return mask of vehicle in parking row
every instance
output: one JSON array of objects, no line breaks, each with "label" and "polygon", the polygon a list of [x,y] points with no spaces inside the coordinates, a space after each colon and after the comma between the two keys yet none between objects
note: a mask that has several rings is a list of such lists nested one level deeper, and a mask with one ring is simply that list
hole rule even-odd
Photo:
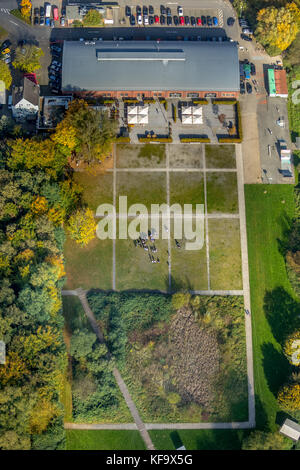
[{"label": "vehicle in parking row", "polygon": [[241,39],[242,39],[246,41],[247,41],[251,42],[252,40],[252,38],[251,37],[244,34],[242,34],[240,35]]},{"label": "vehicle in parking row", "polygon": [[161,15],[166,15],[166,10],[164,6],[162,4],[160,8]]},{"label": "vehicle in parking row", "polygon": [[179,16],[183,16],[183,8],[180,6],[178,6],[178,10],[177,8],[178,14]]},{"label": "vehicle in parking row", "polygon": [[167,16],[167,25],[172,25],[172,17],[171,16]]},{"label": "vehicle in parking row", "polygon": [[39,18],[40,17],[36,16],[34,18],[34,25],[38,25],[39,23]]},{"label": "vehicle in parking row", "polygon": [[130,25],[133,26],[135,25],[135,19],[134,15],[131,15],[130,18]]},{"label": "vehicle in parking row", "polygon": [[191,21],[191,25],[194,26],[196,26],[196,20],[194,16],[191,16],[190,21]]},{"label": "vehicle in parking row", "polygon": [[184,17],[183,16],[179,16],[179,20],[181,25],[184,25]]},{"label": "vehicle in parking row", "polygon": [[149,8],[149,15],[154,15],[154,10],[153,6],[150,5]]},{"label": "vehicle in parking row", "polygon": [[179,20],[178,16],[175,15],[173,18],[174,25],[178,25],[179,24]]},{"label": "vehicle in parking row", "polygon": [[159,22],[159,18],[157,14],[156,16],[155,14],[154,19],[155,24],[158,24]]},{"label": "vehicle in parking row", "polygon": [[128,17],[132,16],[131,15],[131,8],[128,6],[126,6],[125,9],[125,15]]},{"label": "vehicle in parking row", "polygon": [[160,24],[163,25],[165,24],[165,17],[166,16],[162,15],[160,17]]},{"label": "vehicle in parking row", "polygon": [[218,26],[218,19],[215,17],[213,17],[213,24],[214,26]]},{"label": "vehicle in parking row", "polygon": [[57,7],[53,7],[53,18],[56,22],[59,18],[58,11],[58,8]]},{"label": "vehicle in parking row", "polygon": [[190,23],[190,18],[187,16],[185,16],[184,19],[185,25],[189,25]]}]

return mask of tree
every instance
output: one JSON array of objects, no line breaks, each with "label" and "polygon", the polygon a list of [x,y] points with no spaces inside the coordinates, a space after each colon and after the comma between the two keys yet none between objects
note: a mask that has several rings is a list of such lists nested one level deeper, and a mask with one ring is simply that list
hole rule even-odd
[{"label": "tree", "polygon": [[64,119],[61,123],[53,138],[58,143],[66,147],[73,152],[76,158],[88,163],[92,163],[96,161],[100,161],[112,151],[112,144],[115,137],[116,125],[108,119],[107,114],[93,109],[89,108],[87,103],[83,100],[74,100],[69,106],[68,110]]},{"label": "tree", "polygon": [[278,432],[273,433],[269,433],[260,431],[254,431],[242,442],[242,449],[245,450],[289,450],[292,444],[288,439]]},{"label": "tree", "polygon": [[7,90],[10,88],[12,82],[12,78],[11,73],[9,67],[4,61],[0,61],[0,81],[1,79],[4,83]]},{"label": "tree", "polygon": [[85,16],[83,20],[83,24],[85,27],[88,26],[98,26],[102,24],[103,22],[103,18],[101,14],[96,10],[94,9],[90,9]]},{"label": "tree", "polygon": [[15,53],[15,59],[12,65],[16,68],[18,68],[24,72],[32,73],[41,68],[40,59],[44,54],[41,48],[36,47],[38,46],[27,44],[25,45],[17,47]]},{"label": "tree", "polygon": [[21,13],[25,18],[29,18],[31,13],[32,5],[30,0],[21,0],[20,6],[21,8]]},{"label": "tree", "polygon": [[90,332],[86,329],[82,330],[76,330],[72,335],[71,340],[70,353],[74,358],[78,360],[85,357],[92,352],[93,346],[96,341],[97,337],[94,333]]},{"label": "tree", "polygon": [[257,20],[258,24],[255,33],[258,40],[265,46],[272,46],[282,51],[288,48],[290,44],[294,41],[299,30],[300,20],[300,11],[296,4],[294,2],[288,3],[283,7],[279,8],[273,7],[264,8],[259,11],[257,15]]},{"label": "tree", "polygon": [[243,12],[244,11],[245,11],[247,7],[247,3],[246,0],[233,0],[233,6],[237,12],[238,16],[242,16]]},{"label": "tree", "polygon": [[82,209],[78,210],[75,214],[71,216],[68,222],[68,230],[71,238],[79,244],[84,245],[88,244],[95,236],[96,226],[92,210],[88,208],[86,209]]},{"label": "tree", "polygon": [[284,409],[288,411],[296,411],[300,410],[300,383],[290,383],[292,384],[287,384],[283,386],[279,392],[278,397],[278,401],[280,406]]},{"label": "tree", "polygon": [[284,347],[284,353],[291,364],[295,366],[300,366],[300,330],[297,330],[297,331],[293,333],[286,339]]}]

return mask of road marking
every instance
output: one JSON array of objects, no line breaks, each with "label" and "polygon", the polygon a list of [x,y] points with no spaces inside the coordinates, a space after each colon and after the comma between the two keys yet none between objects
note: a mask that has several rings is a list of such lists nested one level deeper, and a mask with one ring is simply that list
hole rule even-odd
[{"label": "road marking", "polygon": [[11,20],[9,20],[10,22],[17,26],[20,26],[18,24]]},{"label": "road marking", "polygon": [[10,14],[10,9],[1,8],[0,11],[7,14]]}]

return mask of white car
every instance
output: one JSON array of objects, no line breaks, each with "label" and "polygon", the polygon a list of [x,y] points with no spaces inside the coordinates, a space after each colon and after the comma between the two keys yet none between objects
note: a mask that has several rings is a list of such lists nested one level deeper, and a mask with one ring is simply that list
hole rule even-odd
[{"label": "white car", "polygon": [[142,25],[143,23],[142,16],[140,15],[138,15],[137,20],[138,25]]},{"label": "white car", "polygon": [[144,25],[149,25],[149,20],[147,15],[144,15]]},{"label": "white car", "polygon": [[183,16],[183,8],[179,6],[178,9],[178,16]]}]

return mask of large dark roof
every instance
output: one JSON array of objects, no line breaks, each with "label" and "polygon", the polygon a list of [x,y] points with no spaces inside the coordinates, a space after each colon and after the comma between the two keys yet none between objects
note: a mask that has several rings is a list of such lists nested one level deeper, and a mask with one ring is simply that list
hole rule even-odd
[{"label": "large dark roof", "polygon": [[13,88],[12,99],[12,103],[14,106],[20,102],[23,98],[25,99],[33,105],[38,107],[39,101],[39,85],[36,84],[28,78],[24,76],[24,79],[23,86]]},{"label": "large dark roof", "polygon": [[63,55],[62,91],[104,91],[109,90],[116,91],[129,90],[174,91],[178,90],[195,91],[239,91],[239,68],[238,53],[236,45],[230,42],[170,41],[162,41],[158,43],[154,41],[98,41],[94,44],[87,44],[83,41],[65,41]]}]

